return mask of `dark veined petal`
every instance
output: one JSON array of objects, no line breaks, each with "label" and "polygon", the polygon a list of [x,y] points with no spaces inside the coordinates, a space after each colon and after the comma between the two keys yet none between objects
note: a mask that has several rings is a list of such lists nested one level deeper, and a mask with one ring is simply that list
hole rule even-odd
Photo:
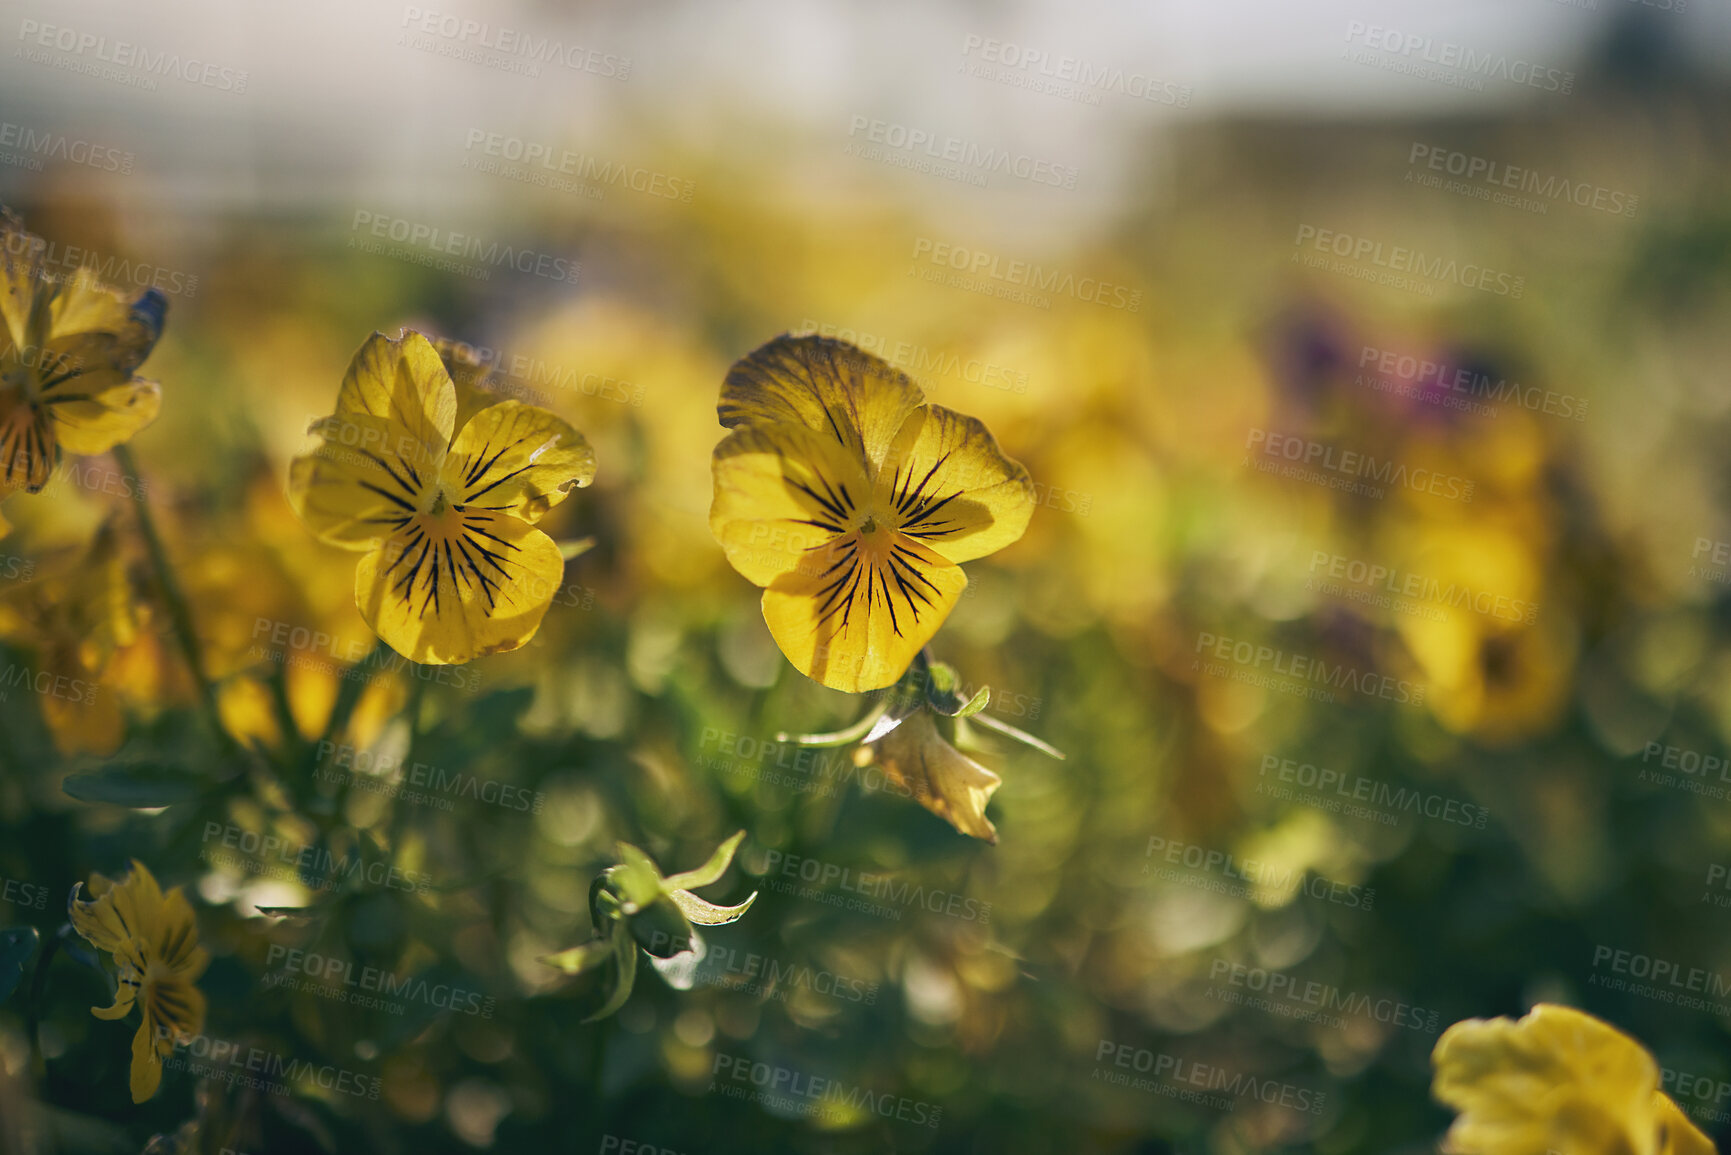
[{"label": "dark veined petal", "polygon": [[362,558],[356,571],[356,599],[364,619],[387,644],[408,658],[426,664],[461,664],[481,655],[518,648],[534,636],[563,576],[564,560],[554,540],[518,518],[487,512],[446,513],[419,517],[392,535],[380,548]]},{"label": "dark veined petal", "polygon": [[20,489],[33,493],[39,492],[50,479],[57,455],[56,429],[48,408],[28,402],[18,390],[0,390],[0,497]]},{"label": "dark veined petal", "polygon": [[876,505],[894,507],[897,527],[951,562],[959,563],[990,554],[1020,539],[1036,506],[1032,482],[1025,468],[1002,453],[992,435],[981,421],[932,404],[910,418],[896,439],[883,472],[879,475]]},{"label": "dark veined petal", "polygon": [[917,542],[887,529],[868,534],[855,534],[845,539],[826,569],[796,569],[775,579],[763,593],[762,608],[767,626],[786,657],[805,674],[831,688],[855,693],[894,685],[950,612],[967,582],[962,570]]},{"label": "dark veined petal", "polygon": [[89,455],[105,453],[124,442],[156,419],[162,402],[159,384],[109,369],[73,377],[44,393],[41,404],[54,420],[59,443],[70,452]]},{"label": "dark veined petal", "polygon": [[718,445],[713,456],[714,498],[710,514],[710,528],[736,570],[754,583],[766,587],[784,575],[797,572],[820,577],[840,560],[838,541],[860,521],[867,483],[860,465],[832,440],[797,425],[738,428]]},{"label": "dark veined petal", "polygon": [[467,508],[508,514],[533,523],[574,488],[590,485],[596,473],[595,455],[583,436],[560,417],[546,410],[510,399],[480,410],[457,434],[442,470],[442,484],[453,503]]},{"label": "dark veined petal", "polygon": [[423,492],[433,479],[427,463],[413,460],[419,443],[387,419],[363,413],[346,413],[317,422],[313,431],[325,440],[315,451],[297,457],[291,465],[288,493],[292,507],[314,533],[324,542],[350,549],[370,548],[405,527],[419,512]]},{"label": "dark veined petal", "polygon": [[880,359],[841,341],[813,336],[799,338],[783,335],[772,340],[740,360],[729,370],[722,388],[717,414],[723,426],[795,424],[834,440],[856,458],[871,476],[877,474],[903,424],[924,402],[924,394],[912,379]]}]

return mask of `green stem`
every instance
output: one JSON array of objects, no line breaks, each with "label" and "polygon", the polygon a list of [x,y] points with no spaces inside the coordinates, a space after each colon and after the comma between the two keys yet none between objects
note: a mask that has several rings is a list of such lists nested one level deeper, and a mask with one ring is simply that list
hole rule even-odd
[{"label": "green stem", "polygon": [[[195,684],[206,721],[219,742],[229,746],[231,739],[221,722],[215,694],[206,672],[190,609],[176,578],[146,501],[141,498],[136,504],[139,530],[149,555],[159,589],[168,612],[172,628]],[[122,443],[113,448],[112,453],[122,472],[141,482],[141,473],[129,445]]]},{"label": "green stem", "polygon": [[836,732],[802,735],[779,732],[775,735],[776,742],[790,742],[807,747],[834,747],[856,742],[863,738],[888,708],[887,700],[871,710],[853,725]]},{"label": "green stem", "polygon": [[1027,745],[1058,760],[1066,760],[1066,755],[1061,751],[1028,733],[985,713],[978,713],[970,716],[969,721],[986,727]]},{"label": "green stem", "polygon": [[339,685],[337,695],[319,744],[313,748],[312,757],[316,764],[317,750],[328,747],[346,727],[366,686],[365,668],[376,666],[386,653],[391,652],[390,647],[380,638],[370,653],[346,669]]}]

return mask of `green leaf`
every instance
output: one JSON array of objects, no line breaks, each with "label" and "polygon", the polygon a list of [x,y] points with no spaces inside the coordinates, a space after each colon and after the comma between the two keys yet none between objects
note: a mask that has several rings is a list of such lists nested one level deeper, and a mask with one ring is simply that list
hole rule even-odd
[{"label": "green leaf", "polygon": [[35,927],[26,926],[10,928],[0,932],[0,1002],[4,1001],[19,984],[22,979],[25,968],[35,951],[39,941],[39,933]]},{"label": "green leaf", "polygon": [[131,808],[158,808],[195,798],[213,785],[210,780],[178,768],[151,762],[116,764],[68,775],[62,787],[66,794],[80,801],[111,804]]},{"label": "green leaf", "polygon": [[646,853],[632,844],[620,842],[618,848],[622,862],[604,872],[608,887],[621,899],[623,912],[629,916],[653,902],[660,895],[662,880],[659,870]]},{"label": "green leaf", "polygon": [[583,1020],[586,1024],[613,1015],[628,1001],[634,985],[637,962],[637,945],[629,934],[616,934],[613,940],[614,956],[617,962],[616,982],[613,990],[601,1008]]},{"label": "green leaf", "polygon": [[738,920],[748,911],[757,896],[755,890],[742,904],[732,907],[725,907],[713,904],[685,891],[677,891],[670,896],[690,922],[705,926],[726,925]]},{"label": "green leaf", "polygon": [[720,845],[703,865],[693,870],[668,876],[662,882],[663,890],[693,889],[716,882],[723,876],[746,833],[743,828]]}]

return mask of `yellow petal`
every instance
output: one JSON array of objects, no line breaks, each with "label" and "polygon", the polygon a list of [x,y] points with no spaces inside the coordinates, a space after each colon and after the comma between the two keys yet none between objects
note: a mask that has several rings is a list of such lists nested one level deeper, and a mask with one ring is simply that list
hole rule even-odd
[{"label": "yellow petal", "polygon": [[445,338],[435,338],[432,343],[442,362],[453,381],[457,401],[454,428],[460,430],[480,411],[502,400],[498,393],[499,376],[493,368],[479,360],[471,346]]},{"label": "yellow petal", "polygon": [[160,385],[110,369],[81,375],[60,384],[45,394],[44,401],[55,422],[58,442],[68,451],[81,454],[101,454],[126,441],[157,417],[161,402]]},{"label": "yellow petal", "polygon": [[441,460],[454,432],[457,405],[454,384],[431,343],[421,334],[407,330],[401,338],[391,339],[376,331],[355,354],[340,388],[336,411],[339,416],[362,413],[388,420],[395,431],[406,433],[418,447],[413,453],[394,448],[395,455],[419,462]]},{"label": "yellow petal", "polygon": [[963,833],[996,844],[996,829],[984,814],[988,799],[1001,783],[999,776],[957,750],[938,733],[931,715],[922,708],[861,754],[880,767],[891,781],[910,792],[919,803]]},{"label": "yellow petal", "polygon": [[288,494],[294,510],[322,541],[346,548],[369,548],[403,528],[418,511],[423,486],[430,482],[429,463],[415,460],[420,444],[387,419],[362,413],[347,413],[319,422],[314,430],[326,439],[317,449],[292,461]]},{"label": "yellow petal", "polygon": [[1448,1133],[1446,1150],[1457,1155],[1518,1155],[1552,1150],[1572,1155],[1654,1155],[1660,1117],[1653,1106],[1659,1071],[1654,1061],[1637,1042],[1596,1018],[1571,1008],[1541,1004],[1521,1019],[1467,1020],[1454,1024],[1439,1040],[1433,1052],[1433,1095],[1460,1114]]},{"label": "yellow petal", "polygon": [[925,401],[922,391],[904,372],[844,342],[814,336],[797,338],[783,335],[758,348],[730,368],[721,392],[718,416],[723,427],[788,423],[800,425],[839,443],[873,475],[877,474],[905,420]]},{"label": "yellow petal", "polygon": [[45,407],[27,402],[18,390],[0,390],[0,493],[7,493],[20,489],[33,493],[39,492],[48,482],[57,459],[56,427]]},{"label": "yellow petal", "polygon": [[776,578],[763,593],[762,610],[769,630],[789,661],[810,677],[834,689],[857,693],[894,684],[952,609],[967,581],[961,570],[915,541],[881,528],[874,533],[850,535],[829,555],[835,559],[820,572],[815,565],[789,571]]},{"label": "yellow petal", "polygon": [[767,586],[785,574],[803,570],[810,576],[821,576],[837,562],[834,543],[857,526],[868,483],[858,462],[833,440],[795,425],[738,428],[713,451],[714,498],[710,515],[711,530],[735,569],[757,585]]},{"label": "yellow petal", "polygon": [[89,269],[81,267],[54,288],[44,346],[61,361],[90,370],[109,369],[129,374],[144,361],[161,335],[167,306],[163,293],[154,288],[135,294],[108,287]]},{"label": "yellow petal", "polygon": [[480,655],[517,648],[534,636],[563,575],[564,561],[553,539],[517,518],[492,513],[448,511],[437,517],[421,517],[360,560],[356,574],[356,598],[363,617],[384,641],[406,657],[425,664],[464,663]]},{"label": "yellow petal", "polygon": [[152,1037],[148,1021],[141,1025],[133,1040],[130,1076],[130,1089],[134,1103],[142,1103],[150,1099],[159,1088],[162,1075],[162,1067]]},{"label": "yellow petal", "polygon": [[466,508],[508,514],[533,523],[575,487],[587,486],[595,477],[595,456],[583,436],[554,413],[510,399],[481,410],[458,432],[440,476],[452,503]]},{"label": "yellow petal", "polygon": [[874,504],[878,509],[895,509],[895,525],[951,562],[959,563],[989,554],[1021,538],[1036,503],[1032,483],[1025,468],[1002,453],[992,435],[981,421],[933,404],[909,418],[895,441],[883,471],[878,476]]}]

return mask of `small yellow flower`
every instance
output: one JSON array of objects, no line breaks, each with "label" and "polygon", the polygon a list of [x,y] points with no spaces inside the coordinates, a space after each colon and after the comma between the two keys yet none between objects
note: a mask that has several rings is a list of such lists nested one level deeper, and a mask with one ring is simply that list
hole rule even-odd
[{"label": "small yellow flower", "polygon": [[[26,231],[17,215],[0,208],[0,422],[0,500],[20,489],[36,494],[47,484],[61,450],[90,455],[106,453],[155,419],[160,406],[160,386],[133,376],[160,336],[166,308],[165,296],[153,287],[131,298],[101,284],[85,267],[66,278],[52,275],[43,261],[44,242]],[[0,519],[0,536],[8,528]]]},{"label": "small yellow flower", "polygon": [[722,426],[734,430],[714,449],[711,529],[736,571],[763,588],[762,610],[772,636],[793,665],[826,686],[855,693],[894,684],[949,614],[967,581],[958,564],[996,551],[1021,537],[1035,504],[1027,470],[1004,455],[982,422],[930,403],[907,375],[842,341],[781,336],[734,364],[723,385],[718,412]]},{"label": "small yellow flower", "polygon": [[1564,1155],[1713,1155],[1713,1145],[1658,1088],[1659,1068],[1637,1041],[1588,1014],[1563,1006],[1540,1004],[1522,1019],[1467,1020],[1454,1024],[1439,1040],[1433,1052],[1433,1095],[1459,1113],[1443,1148],[1452,1155],[1534,1155],[1550,1151]]},{"label": "small yellow flower", "polygon": [[162,1063],[177,1043],[186,1042],[203,1030],[206,1000],[195,984],[210,958],[199,944],[194,912],[179,886],[164,894],[148,869],[135,859],[129,876],[117,883],[97,874],[91,880],[92,901],[79,901],[77,885],[68,900],[68,915],[77,932],[99,950],[109,952],[120,970],[114,1003],[108,1008],[91,1008],[95,1016],[112,1021],[124,1017],[136,1003],[143,1010],[143,1020],[133,1042],[130,1087],[135,1104],[153,1097],[161,1081]]},{"label": "small yellow flower", "polygon": [[376,332],[358,351],[341,385],[335,414],[313,425],[323,444],[292,462],[289,494],[295,510],[322,541],[365,552],[356,569],[356,600],[364,619],[385,642],[413,661],[431,664],[465,663],[476,656],[518,648],[533,637],[559,586],[565,561],[557,544],[533,525],[573,487],[587,486],[594,478],[595,458],[583,436],[555,414],[512,400],[482,406],[464,364],[456,364],[462,388],[427,337],[411,331],[394,340]]}]

